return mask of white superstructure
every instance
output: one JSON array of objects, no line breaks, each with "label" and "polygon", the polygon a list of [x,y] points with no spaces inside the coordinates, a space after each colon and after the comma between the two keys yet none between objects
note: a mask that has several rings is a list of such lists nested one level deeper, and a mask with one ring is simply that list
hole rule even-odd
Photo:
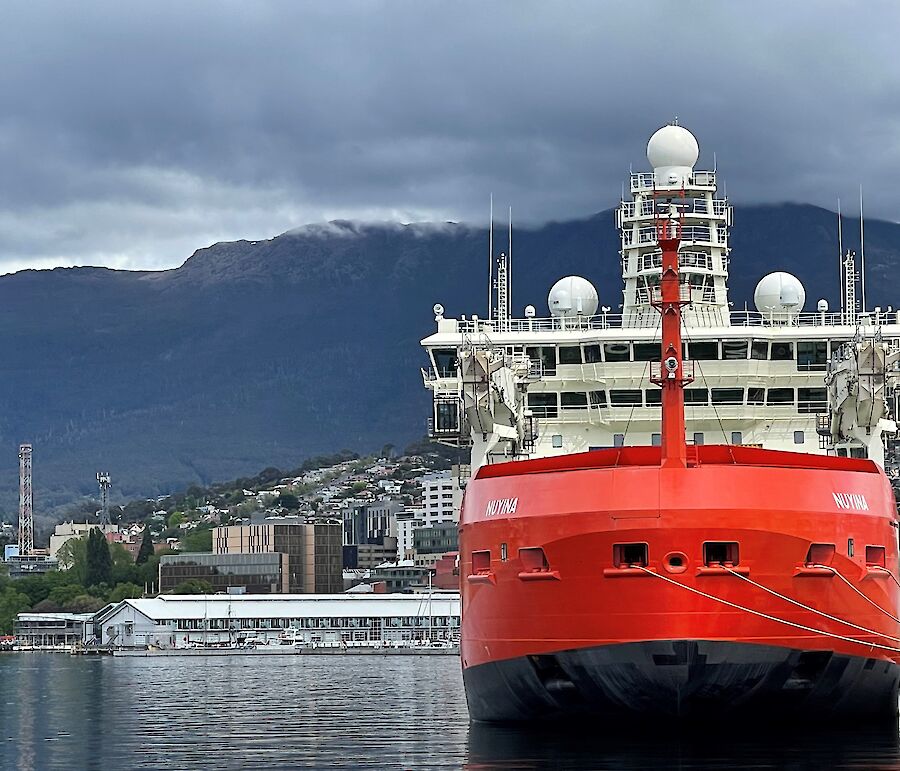
[{"label": "white superstructure", "polygon": [[[872,442],[841,440],[816,416],[830,413],[826,374],[848,355],[840,348],[850,341],[872,340],[889,366],[877,398],[888,401],[892,408],[878,418],[887,420],[895,408],[896,350],[900,350],[900,314],[862,307],[856,288],[859,278],[852,252],[842,256],[842,309],[832,313],[823,299],[810,312],[801,280],[772,266],[773,272],[761,278],[755,293],[756,311],[730,311],[727,288],[732,207],[717,192],[716,171],[695,171],[700,149],[692,134],[679,125],[661,127],[647,143],[651,172],[630,174],[630,196],[618,206],[616,222],[621,235],[621,261],[624,286],[620,315],[609,311],[620,304],[610,288],[596,289],[583,278],[567,276],[550,290],[547,315],[541,318],[530,304],[519,319],[509,309],[508,270],[494,281],[489,317],[445,318],[443,306],[435,305],[436,332],[422,341],[431,362],[422,377],[434,396],[431,437],[472,448],[472,470],[485,463],[564,454],[625,445],[647,445],[659,443],[660,389],[650,382],[651,370],[659,361],[659,315],[650,303],[659,290],[661,257],[655,224],[657,217],[673,215],[682,220],[681,269],[684,310],[685,365],[695,379],[685,390],[688,443],[745,444],[800,452],[868,455]],[[831,411],[848,408],[833,403]]]}]

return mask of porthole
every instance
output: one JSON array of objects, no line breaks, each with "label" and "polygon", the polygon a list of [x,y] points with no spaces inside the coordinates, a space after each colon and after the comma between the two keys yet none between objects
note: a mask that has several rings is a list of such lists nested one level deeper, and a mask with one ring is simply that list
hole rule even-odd
[{"label": "porthole", "polygon": [[688,560],[686,554],[679,552],[670,552],[663,558],[663,566],[667,572],[675,574],[686,572]]}]

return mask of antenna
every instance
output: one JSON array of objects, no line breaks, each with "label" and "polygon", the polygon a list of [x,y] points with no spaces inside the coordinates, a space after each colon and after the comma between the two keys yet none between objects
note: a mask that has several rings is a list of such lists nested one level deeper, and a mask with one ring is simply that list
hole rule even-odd
[{"label": "antenna", "polygon": [[490,213],[489,236],[489,291],[488,298],[489,302],[488,309],[488,319],[493,319],[493,195],[491,192],[490,199]]},{"label": "antenna", "polygon": [[842,224],[840,199],[838,196],[837,201],[838,240],[839,244],[839,279],[841,290],[841,318],[843,322],[845,311],[844,295],[843,288],[844,284],[843,265],[844,267],[842,240]]},{"label": "antenna", "polygon": [[513,306],[512,299],[511,285],[512,265],[512,209],[509,205],[509,218],[508,241],[507,261],[508,260],[507,270],[508,316],[510,315]]},{"label": "antenna", "polygon": [[109,509],[109,491],[111,484],[111,478],[109,472],[97,472],[96,477],[98,483],[100,494],[100,503],[101,507],[99,513],[98,511],[101,528],[110,524]]},{"label": "antenna", "polygon": [[29,556],[33,554],[34,546],[33,504],[32,481],[32,444],[20,444],[19,451],[20,470],[19,477],[19,556]]},{"label": "antenna", "polygon": [[862,313],[866,313],[866,270],[865,259],[864,236],[863,194],[863,189],[861,184],[859,193],[860,199],[860,263],[861,285],[861,309]]},{"label": "antenna", "polygon": [[713,168],[713,169],[714,174],[717,170],[717,156],[715,150],[713,153],[713,161],[714,159]]}]

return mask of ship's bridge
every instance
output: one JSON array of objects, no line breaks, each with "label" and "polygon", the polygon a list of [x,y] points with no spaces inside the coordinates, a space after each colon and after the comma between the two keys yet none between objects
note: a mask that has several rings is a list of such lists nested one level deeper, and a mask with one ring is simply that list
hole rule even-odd
[{"label": "ship's bridge", "polygon": [[680,270],[684,297],[692,303],[684,311],[684,324],[695,326],[723,326],[729,323],[727,288],[729,243],[728,230],[732,222],[732,209],[725,198],[716,197],[716,171],[695,171],[694,166],[699,156],[699,146],[693,135],[680,125],[667,125],[655,132],[648,142],[647,157],[654,171],[631,174],[631,200],[622,200],[616,212],[616,225],[620,232],[622,271],[624,282],[622,324],[629,327],[657,326],[659,318],[651,303],[660,283],[662,255],[657,239],[656,220],[676,212],[681,221]]}]

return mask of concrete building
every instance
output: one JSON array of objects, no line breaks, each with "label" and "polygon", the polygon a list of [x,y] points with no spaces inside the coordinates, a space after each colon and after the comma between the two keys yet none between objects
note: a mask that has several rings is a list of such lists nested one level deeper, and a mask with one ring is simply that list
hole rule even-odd
[{"label": "concrete building", "polygon": [[343,533],[343,545],[373,544],[383,544],[385,538],[393,538],[397,536],[397,514],[404,509],[403,503],[396,500],[381,500],[349,506],[342,511]]},{"label": "concrete building", "polygon": [[250,554],[232,553],[221,554],[199,553],[187,553],[161,556],[159,567],[159,592],[170,592],[183,582],[193,579],[207,581],[215,592],[226,592],[239,587],[252,594],[285,593],[289,591],[288,555],[280,552]]},{"label": "concrete building", "polygon": [[375,543],[343,546],[343,569],[371,569],[381,564],[394,561],[397,553],[397,539],[392,537],[384,537],[384,544]]},{"label": "concrete building", "polygon": [[316,593],[337,592],[342,590],[342,563],[341,524],[337,522],[301,522],[297,521],[276,523],[270,521],[264,524],[215,527],[213,531],[213,554],[240,554],[281,553],[287,555],[288,575],[288,592],[293,593]]},{"label": "concrete building", "polygon": [[412,560],[407,560],[403,562],[382,564],[371,571],[368,579],[368,583],[384,583],[386,591],[401,593],[417,591],[427,591],[429,583],[430,568],[423,566],[416,566]]},{"label": "concrete building", "polygon": [[38,648],[67,648],[92,642],[94,637],[93,613],[35,613],[25,612],[17,615],[14,625],[14,637],[17,645]]},{"label": "concrete building", "polygon": [[431,567],[442,557],[447,554],[458,551],[458,523],[444,523],[428,527],[416,529],[414,533],[414,550],[415,554],[414,561],[416,565]]},{"label": "concrete building", "polygon": [[151,645],[163,648],[184,647],[200,644],[228,644],[250,638],[273,645],[283,641],[330,646],[353,645],[377,645],[431,639],[451,642],[459,640],[460,602],[458,594],[398,595],[368,593],[328,595],[174,595],[162,595],[156,598],[124,600],[97,613],[93,618],[103,645],[128,648],[140,648]]},{"label": "concrete building", "polygon": [[69,540],[73,538],[79,538],[88,534],[91,529],[101,529],[106,536],[118,533],[118,526],[113,524],[102,526],[96,523],[86,523],[65,522],[55,525],[54,533],[50,535],[49,551],[51,557],[56,558],[61,547]]},{"label": "concrete building", "polygon": [[401,561],[413,558],[413,551],[414,547],[413,536],[414,530],[425,526],[425,512],[424,507],[407,507],[396,514],[397,536],[397,553],[396,560]]},{"label": "concrete building", "polygon": [[422,500],[425,526],[430,526],[452,522],[458,522],[463,493],[459,483],[459,478],[450,471],[442,471],[426,474],[418,479],[423,489]]},{"label": "concrete building", "polygon": [[15,579],[44,574],[58,569],[59,565],[56,559],[43,554],[19,555],[17,554],[8,558],[6,562],[9,578]]}]

